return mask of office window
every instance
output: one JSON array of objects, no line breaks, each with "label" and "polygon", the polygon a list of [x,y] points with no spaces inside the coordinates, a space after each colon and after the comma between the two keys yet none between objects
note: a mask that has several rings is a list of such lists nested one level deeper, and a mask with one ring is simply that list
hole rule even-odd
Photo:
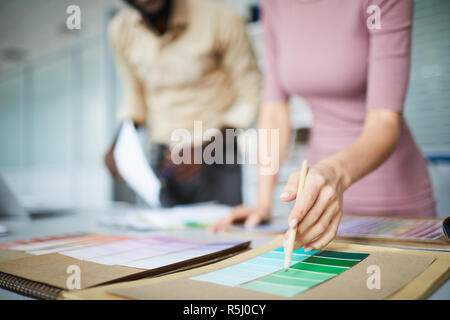
[{"label": "office window", "polygon": [[82,78],[81,85],[81,102],[80,109],[82,109],[80,127],[82,160],[82,164],[86,166],[98,165],[102,165],[103,154],[106,149],[106,134],[107,116],[105,108],[105,101],[102,81],[104,72],[102,58],[103,60],[103,48],[100,44],[88,46],[82,50],[81,61]]},{"label": "office window", "polygon": [[8,77],[0,80],[0,151],[0,168],[15,168],[21,165],[22,131],[21,106],[22,84],[22,74],[19,72],[15,72]]},{"label": "office window", "polygon": [[71,127],[69,103],[69,58],[65,55],[56,59],[34,64],[34,71],[32,75],[33,89],[32,115],[33,117],[33,136],[28,138],[33,140],[33,165],[39,165],[51,166],[58,165],[68,165],[71,161],[71,142],[70,137]]},{"label": "office window", "polygon": [[407,98],[405,115],[412,129],[414,135],[422,149],[427,150],[431,149],[448,150],[450,146],[450,90],[450,46],[450,21],[448,17],[450,10],[450,1],[432,0],[416,0],[414,17],[411,73],[409,90]]}]

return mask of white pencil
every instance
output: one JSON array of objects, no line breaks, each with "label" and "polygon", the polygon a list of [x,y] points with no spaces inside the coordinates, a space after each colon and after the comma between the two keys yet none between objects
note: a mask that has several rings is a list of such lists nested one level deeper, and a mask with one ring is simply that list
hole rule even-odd
[{"label": "white pencil", "polygon": [[[289,231],[289,235],[287,248],[285,251],[284,270],[287,270],[290,266],[292,260],[292,256],[296,237],[298,223],[296,225],[290,228]],[[296,198],[296,202],[299,201],[300,196],[303,192],[304,187],[307,173],[308,169],[308,164],[307,160],[304,160],[301,167],[298,188]]]}]

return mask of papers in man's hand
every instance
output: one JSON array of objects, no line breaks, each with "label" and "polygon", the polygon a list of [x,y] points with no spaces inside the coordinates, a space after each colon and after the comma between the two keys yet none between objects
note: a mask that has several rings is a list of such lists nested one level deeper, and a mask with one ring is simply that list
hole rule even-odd
[{"label": "papers in man's hand", "polygon": [[121,130],[114,149],[114,159],[119,172],[129,186],[142,198],[151,206],[155,207],[159,205],[159,193],[160,185],[159,181],[152,171],[144,155],[144,153],[140,144],[138,135],[131,121],[128,121],[123,123]]},{"label": "papers in man's hand", "polygon": [[188,227],[206,227],[216,222],[229,214],[231,210],[230,206],[206,202],[198,204],[177,206],[172,208],[162,209],[140,210],[133,210],[119,216],[105,216],[101,218],[100,223],[107,226],[141,231],[158,230],[176,230]]}]

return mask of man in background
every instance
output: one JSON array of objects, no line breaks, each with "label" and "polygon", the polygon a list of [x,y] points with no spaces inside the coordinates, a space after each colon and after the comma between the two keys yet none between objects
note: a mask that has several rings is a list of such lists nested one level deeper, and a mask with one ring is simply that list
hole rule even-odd
[{"label": "man in background", "polygon": [[[123,86],[123,99],[119,114],[120,121],[131,119],[136,126],[147,125],[151,143],[151,165],[161,182],[160,199],[162,206],[166,206],[215,200],[228,205],[237,205],[241,203],[241,167],[236,163],[237,155],[236,144],[223,139],[224,160],[227,153],[233,153],[234,164],[174,164],[170,153],[171,136],[175,129],[187,129],[193,137],[194,121],[201,121],[203,131],[210,129],[247,128],[253,123],[258,109],[260,90],[260,74],[246,32],[245,24],[237,14],[225,5],[214,0],[125,0],[131,6],[123,10],[114,18],[109,27],[110,40]],[[113,176],[122,181],[113,157],[114,144],[105,157],[106,164]],[[191,150],[204,147],[209,141],[194,137],[190,143]]]}]

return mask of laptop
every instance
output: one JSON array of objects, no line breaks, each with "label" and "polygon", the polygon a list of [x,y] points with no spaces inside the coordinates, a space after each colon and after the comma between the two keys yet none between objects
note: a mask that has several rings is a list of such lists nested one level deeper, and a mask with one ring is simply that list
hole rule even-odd
[{"label": "laptop", "polygon": [[50,216],[68,213],[72,211],[71,207],[67,207],[59,205],[43,204],[45,203],[35,202],[33,203],[29,201],[28,205],[23,205],[16,196],[11,190],[6,183],[4,178],[0,174],[0,219],[5,218],[15,218],[19,217],[27,219],[30,217],[35,218]]}]

